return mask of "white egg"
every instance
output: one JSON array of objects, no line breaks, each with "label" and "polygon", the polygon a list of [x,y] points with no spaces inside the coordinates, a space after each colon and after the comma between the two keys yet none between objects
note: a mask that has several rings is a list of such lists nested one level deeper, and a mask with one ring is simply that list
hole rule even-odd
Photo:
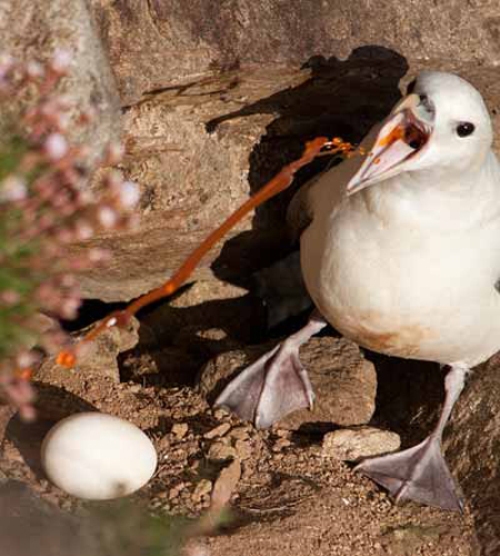
[{"label": "white egg", "polygon": [[41,457],[43,467],[49,479],[61,489],[76,497],[92,500],[102,500],[116,498],[130,494],[145,485],[153,475],[157,464],[157,454],[151,441],[138,427],[120,418],[97,412],[88,412],[73,415],[57,423],[49,432],[43,441]]}]

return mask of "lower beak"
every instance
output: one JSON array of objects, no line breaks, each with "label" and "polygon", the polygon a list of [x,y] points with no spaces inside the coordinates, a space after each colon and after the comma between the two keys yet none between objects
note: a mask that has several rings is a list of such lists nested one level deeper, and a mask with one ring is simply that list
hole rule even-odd
[{"label": "lower beak", "polygon": [[352,177],[347,186],[347,191],[349,195],[367,187],[397,174],[404,170],[404,163],[414,156],[422,149],[429,139],[430,133],[427,125],[423,123],[415,116],[414,111],[420,101],[418,95],[410,94],[397,105],[386,120],[377,136],[374,144],[358,172]]}]

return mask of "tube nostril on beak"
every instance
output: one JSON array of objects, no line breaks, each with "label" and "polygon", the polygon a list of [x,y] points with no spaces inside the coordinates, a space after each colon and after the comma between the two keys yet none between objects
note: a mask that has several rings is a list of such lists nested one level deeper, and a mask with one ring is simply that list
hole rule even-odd
[{"label": "tube nostril on beak", "polygon": [[404,140],[412,149],[417,150],[421,149],[424,146],[428,139],[427,133],[415,125],[410,125],[406,130]]}]

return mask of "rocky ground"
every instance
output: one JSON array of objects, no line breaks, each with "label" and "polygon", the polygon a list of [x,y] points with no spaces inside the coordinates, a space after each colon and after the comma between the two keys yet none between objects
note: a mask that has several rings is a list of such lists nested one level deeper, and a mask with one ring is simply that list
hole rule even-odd
[{"label": "rocky ground", "polygon": [[[83,409],[99,409],[131,420],[150,434],[160,454],[160,468],[150,484],[136,498],[158,514],[200,516],[220,489],[231,492],[230,515],[205,543],[212,554],[354,554],[500,554],[500,389],[499,360],[494,358],[473,374],[456,410],[446,438],[447,457],[469,500],[464,517],[410,505],[396,508],[377,487],[351,470],[356,457],[415,443],[429,430],[442,397],[442,374],[436,366],[374,356],[329,333],[310,343],[302,352],[319,396],[314,412],[299,412],[269,431],[257,431],[209,405],[228,377],[302,322],[303,314],[268,332],[265,308],[256,296],[251,274],[284,256],[292,249],[284,224],[289,191],[246,218],[199,266],[194,287],[140,314],[140,328],[103,337],[74,372],[63,371],[47,360],[36,377],[40,393],[40,420],[34,428],[21,425],[6,408],[0,408],[1,460],[0,539],[4,539],[3,555],[96,556],[98,551],[68,511],[83,511],[80,504],[55,489],[42,477],[37,459],[40,442],[49,425],[66,414]],[[88,302],[74,331],[90,324],[111,309],[105,303],[122,303],[162,283],[208,232],[299,153],[305,140],[323,134],[356,142],[389,111],[421,68],[455,71],[478,87],[490,107],[498,151],[500,144],[499,18],[496,2],[453,0],[443,6],[434,0],[415,3],[385,0],[375,10],[371,1],[196,0],[21,0],[0,3],[1,48],[24,60],[51,57],[55,48],[71,49],[75,62],[61,92],[79,108],[91,108],[98,117],[80,137],[97,159],[107,141],[121,138],[127,151],[120,171],[140,185],[140,225],[135,231],[104,235],[70,249],[77,251],[97,246],[107,248],[112,255],[107,264],[82,276],[79,283]],[[298,174],[295,188],[330,162],[324,158]],[[136,522],[128,528],[128,556],[140,529]],[[0,117],[0,125],[18,110],[17,98]]]},{"label": "rocky ground", "polygon": [[[199,517],[208,511],[215,491],[225,488],[230,496],[229,510],[221,527],[214,529],[198,548],[215,555],[273,555],[285,550],[291,554],[338,554],[451,555],[494,554],[494,538],[477,525],[485,515],[480,503],[486,499],[465,481],[468,498],[475,503],[461,515],[413,505],[397,506],[378,487],[352,470],[354,461],[364,457],[397,449],[401,439],[405,446],[424,436],[442,396],[441,375],[438,368],[365,355],[354,345],[330,332],[311,341],[301,352],[319,397],[314,412],[299,411],[269,430],[261,431],[220,409],[211,408],[210,402],[231,375],[277,340],[250,345],[248,323],[265,325],[260,300],[233,288],[232,303],[215,298],[232,286],[219,283],[197,283],[172,301],[163,303],[141,316],[141,327],[105,335],[74,371],[64,370],[47,361],[37,373],[40,419],[35,425],[25,425],[5,409],[2,420],[5,432],[0,463],[2,474],[0,496],[9,501],[21,482],[30,490],[14,497],[6,516],[21,515],[25,531],[37,523],[36,515],[52,515],[51,524],[37,530],[49,547],[43,556],[62,555],[68,527],[78,528],[74,522],[66,523],[69,514],[92,511],[93,506],[76,501],[48,483],[39,464],[39,445],[48,427],[66,414],[84,410],[99,410],[128,419],[146,431],[156,445],[160,463],[152,482],[133,498],[155,515]],[[26,535],[18,535],[11,556],[32,556],[22,542]],[[88,555],[88,540],[74,541],[75,555]],[[467,465],[452,458],[460,478]],[[31,516],[22,515],[22,505],[30,505]],[[242,326],[231,326],[231,313]],[[292,328],[300,323],[300,317],[289,323]],[[63,532],[54,533],[54,521]],[[130,547],[124,555],[135,554]],[[486,518],[491,533],[492,521]]]}]

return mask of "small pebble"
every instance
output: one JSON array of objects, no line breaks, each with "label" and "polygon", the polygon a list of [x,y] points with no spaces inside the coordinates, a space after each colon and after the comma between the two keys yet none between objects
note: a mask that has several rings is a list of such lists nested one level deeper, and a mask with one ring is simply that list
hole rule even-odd
[{"label": "small pebble", "polygon": [[231,430],[230,435],[232,438],[237,439],[243,440],[248,438],[249,437],[249,433],[247,428],[242,426],[238,427],[236,427]]},{"label": "small pebble", "polygon": [[222,408],[218,408],[213,411],[213,415],[215,419],[221,421],[229,417],[230,413],[226,409]]},{"label": "small pebble", "polygon": [[189,467],[192,471],[196,471],[199,468],[200,464],[200,460],[193,460]]},{"label": "small pebble", "polygon": [[177,439],[181,439],[185,437],[189,430],[189,427],[187,423],[177,423],[172,426],[171,432]]},{"label": "small pebble", "polygon": [[211,556],[211,552],[208,546],[201,544],[201,541],[197,539],[189,539],[183,549],[182,554],[184,556]]},{"label": "small pebble", "polygon": [[250,443],[250,442],[242,440],[237,440],[234,447],[236,451],[237,455],[242,461],[248,459],[252,456],[252,447]]},{"label": "small pebble", "polygon": [[170,440],[167,435],[165,435],[159,439],[157,443],[157,447],[159,451],[167,451],[170,447]]},{"label": "small pebble", "polygon": [[228,446],[220,442],[216,442],[211,445],[208,454],[208,459],[213,460],[222,460],[233,459],[238,456],[236,449],[230,446]]},{"label": "small pebble", "polygon": [[156,498],[161,500],[162,499],[168,498],[170,494],[170,491],[161,491],[156,494]]},{"label": "small pebble", "polygon": [[132,384],[131,386],[130,384],[129,391],[132,393],[138,393],[140,392],[142,388],[140,384]]},{"label": "small pebble", "polygon": [[372,457],[396,451],[400,446],[400,437],[395,433],[389,431],[385,431],[372,427],[362,427],[355,429],[341,429],[326,434],[323,439],[322,450],[323,457],[332,457],[344,461],[355,462],[368,457]]},{"label": "small pebble", "polygon": [[218,478],[216,479],[212,493],[212,501],[215,507],[222,508],[230,501],[232,495],[236,489],[239,481],[240,481],[242,471],[240,462],[237,460],[233,460],[230,464],[221,471]]},{"label": "small pebble", "polygon": [[223,423],[204,434],[204,438],[207,439],[212,439],[223,436],[229,431],[231,427],[229,423]]},{"label": "small pebble", "polygon": [[279,438],[274,444],[273,448],[272,448],[274,452],[279,452],[283,450],[284,448],[288,447],[292,444],[291,443],[288,439],[284,438]]},{"label": "small pebble", "polygon": [[169,490],[169,494],[168,497],[171,501],[172,500],[178,497],[181,491],[185,488],[186,484],[182,482],[176,485]]},{"label": "small pebble", "polygon": [[212,490],[212,486],[213,486],[211,481],[207,479],[203,479],[198,482],[192,495],[193,500],[198,501],[202,499],[205,495],[209,495]]}]

